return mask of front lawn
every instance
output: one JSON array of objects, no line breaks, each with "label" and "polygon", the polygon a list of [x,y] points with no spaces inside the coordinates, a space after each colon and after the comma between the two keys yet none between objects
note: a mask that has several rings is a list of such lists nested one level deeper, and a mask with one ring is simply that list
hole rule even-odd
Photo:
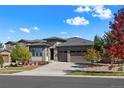
[{"label": "front lawn", "polygon": [[16,69],[15,71],[9,70],[11,71],[7,70],[2,70],[1,72],[0,70],[0,74],[11,74],[20,72],[22,71],[17,71]]},{"label": "front lawn", "polygon": [[90,72],[92,71],[88,72],[78,71],[73,71],[71,72],[70,72],[66,75],[82,75],[95,76],[124,76],[124,72]]},{"label": "front lawn", "polygon": [[32,70],[41,66],[19,66],[17,67],[12,67],[4,68],[0,68],[0,74],[11,74],[19,72]]}]

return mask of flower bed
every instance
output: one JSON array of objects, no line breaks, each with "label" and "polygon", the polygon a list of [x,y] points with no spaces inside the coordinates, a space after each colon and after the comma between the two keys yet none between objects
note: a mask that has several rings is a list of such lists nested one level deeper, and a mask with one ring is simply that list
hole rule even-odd
[{"label": "flower bed", "polygon": [[26,64],[24,65],[43,65],[47,64],[47,62],[41,61],[30,61]]}]

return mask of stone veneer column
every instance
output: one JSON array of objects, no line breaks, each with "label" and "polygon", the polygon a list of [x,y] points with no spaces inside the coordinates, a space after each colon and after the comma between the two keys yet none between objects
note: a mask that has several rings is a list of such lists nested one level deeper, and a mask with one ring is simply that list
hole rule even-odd
[{"label": "stone veneer column", "polygon": [[58,61],[58,53],[57,48],[54,48],[54,60],[57,61]]},{"label": "stone veneer column", "polygon": [[48,52],[47,54],[48,50],[47,48],[44,48],[42,57],[43,59],[43,61],[48,61],[48,54],[47,56]]},{"label": "stone veneer column", "polygon": [[47,48],[48,57],[48,61],[50,61],[50,48]]},{"label": "stone veneer column", "polygon": [[48,48],[46,48],[46,53],[45,51],[46,55],[46,61],[50,61],[49,60]]},{"label": "stone veneer column", "polygon": [[67,50],[67,62],[70,62],[71,61],[70,50]]}]

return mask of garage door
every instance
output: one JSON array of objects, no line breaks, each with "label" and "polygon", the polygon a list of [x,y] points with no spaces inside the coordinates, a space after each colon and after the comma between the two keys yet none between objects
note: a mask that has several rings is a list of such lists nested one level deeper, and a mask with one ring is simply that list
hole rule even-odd
[{"label": "garage door", "polygon": [[58,58],[59,61],[62,62],[67,62],[67,51],[59,51]]},{"label": "garage door", "polygon": [[84,53],[83,55],[82,51],[71,51],[70,54],[71,58],[71,62],[80,63],[85,62],[85,59],[83,57]]}]

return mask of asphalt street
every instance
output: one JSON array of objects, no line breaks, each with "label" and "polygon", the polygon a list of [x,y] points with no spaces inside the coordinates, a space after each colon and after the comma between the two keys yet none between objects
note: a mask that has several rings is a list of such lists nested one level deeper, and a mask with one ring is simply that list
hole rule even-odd
[{"label": "asphalt street", "polygon": [[124,79],[120,78],[95,78],[91,77],[93,78],[87,77],[61,77],[45,76],[5,76],[1,75],[0,78],[0,88],[124,88]]}]

